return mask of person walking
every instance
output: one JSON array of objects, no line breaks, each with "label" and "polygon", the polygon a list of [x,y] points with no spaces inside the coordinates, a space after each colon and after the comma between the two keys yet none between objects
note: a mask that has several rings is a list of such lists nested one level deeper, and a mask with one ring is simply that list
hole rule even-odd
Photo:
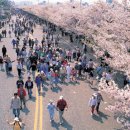
[{"label": "person walking", "polygon": [[54,121],[54,117],[55,109],[56,109],[55,105],[51,99],[50,102],[49,102],[47,107],[50,117],[50,122]]},{"label": "person walking", "polygon": [[4,30],[4,35],[6,39],[7,32],[8,31]]},{"label": "person walking", "polygon": [[17,117],[15,117],[13,122],[9,122],[7,119],[7,122],[8,124],[13,126],[13,130],[22,130],[22,129],[25,124],[21,121],[23,120],[21,120]]},{"label": "person walking", "polygon": [[9,65],[10,59],[7,54],[4,58],[5,65],[5,69],[7,76],[9,73]]},{"label": "person walking", "polygon": [[18,95],[20,99],[21,102],[20,109],[22,109],[22,104],[23,104],[25,109],[26,105],[25,102],[26,92],[22,85],[21,85],[19,89],[18,90]]},{"label": "person walking", "polygon": [[73,69],[72,67],[71,74],[72,78],[71,76],[72,82],[76,82],[77,84],[77,77],[76,79],[77,73],[75,72],[77,72],[74,67]]},{"label": "person walking", "polygon": [[39,72],[35,79],[35,82],[37,86],[39,95],[40,95],[41,90],[41,86],[42,80]]},{"label": "person walking", "polygon": [[20,50],[18,46],[17,45],[16,50],[17,58],[20,54]]},{"label": "person walking", "polygon": [[0,35],[0,41],[1,43],[2,36],[1,32]]},{"label": "person walking", "polygon": [[70,81],[71,71],[72,69],[69,63],[66,67],[67,79],[69,83]]},{"label": "person walking", "polygon": [[41,72],[41,77],[42,83],[42,87],[45,87],[46,76],[44,72],[42,70]]},{"label": "person walking", "polygon": [[106,83],[109,87],[109,83],[112,79],[112,73],[110,69],[105,75]]},{"label": "person walking", "polygon": [[66,74],[66,70],[64,66],[62,65],[60,69],[60,75],[61,83],[65,83]]},{"label": "person walking", "polygon": [[97,101],[96,110],[99,115],[99,108],[101,101],[104,101],[102,96],[100,92],[98,92],[97,91],[96,96]]},{"label": "person walking", "polygon": [[2,50],[3,57],[5,57],[7,52],[7,50],[5,46],[6,45],[3,45]]},{"label": "person walking", "polygon": [[11,102],[11,107],[9,107],[13,110],[13,114],[16,116],[14,117],[19,117],[20,115],[20,98],[19,98],[17,93],[14,93],[14,97],[12,97]]},{"label": "person walking", "polygon": [[20,86],[24,86],[24,80],[23,82],[22,78],[19,78],[16,83],[17,88],[20,88]]},{"label": "person walking", "polygon": [[49,83],[51,87],[52,90],[54,87],[53,83],[53,79],[52,75],[54,71],[53,70],[52,68],[51,68],[49,73],[48,73],[47,77],[50,83]]},{"label": "person walking", "polygon": [[13,39],[12,42],[13,46],[13,50],[15,48],[16,44],[17,44],[15,39]]},{"label": "person walking", "polygon": [[33,62],[31,66],[30,67],[31,71],[32,69],[32,74],[34,80],[35,78],[35,73],[37,69],[37,65]]},{"label": "person walking", "polygon": [[4,70],[3,65],[4,62],[2,56],[0,56],[0,69],[1,71]]},{"label": "person walking", "polygon": [[10,39],[11,37],[11,30],[9,30],[8,32]]},{"label": "person walking", "polygon": [[31,77],[28,77],[28,79],[25,84],[25,88],[27,88],[28,92],[29,99],[30,98],[32,98],[32,93],[33,85],[33,81],[31,81]]},{"label": "person walking", "polygon": [[103,75],[104,69],[103,65],[102,64],[96,68],[96,72],[98,76],[97,77],[98,81],[100,81],[100,79],[101,79]]},{"label": "person walking", "polygon": [[57,102],[57,109],[59,112],[60,125],[64,124],[63,123],[63,118],[64,110],[66,109],[67,111],[68,106],[66,100],[63,99],[63,96],[60,96],[59,100]]},{"label": "person walking", "polygon": [[22,74],[21,76],[22,70],[23,68],[21,63],[19,62],[21,61],[18,61],[17,68],[17,70],[19,78],[21,78]]},{"label": "person walking", "polygon": [[91,108],[91,115],[93,116],[95,108],[97,105],[97,101],[96,96],[97,95],[93,94],[89,101],[89,105]]}]

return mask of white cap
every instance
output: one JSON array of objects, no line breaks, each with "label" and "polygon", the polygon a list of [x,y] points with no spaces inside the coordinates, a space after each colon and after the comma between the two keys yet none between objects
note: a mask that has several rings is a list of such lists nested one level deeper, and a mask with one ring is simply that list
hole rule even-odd
[{"label": "white cap", "polygon": [[41,71],[41,75],[42,74],[45,72]]},{"label": "white cap", "polygon": [[15,116],[14,121],[19,121],[19,119],[20,118],[16,117]]},{"label": "white cap", "polygon": [[63,98],[62,94],[59,99],[63,99]]},{"label": "white cap", "polygon": [[97,93],[93,93],[95,94],[92,94],[92,96],[97,96]]},{"label": "white cap", "polygon": [[53,103],[53,100],[51,98],[49,102],[52,103]]}]

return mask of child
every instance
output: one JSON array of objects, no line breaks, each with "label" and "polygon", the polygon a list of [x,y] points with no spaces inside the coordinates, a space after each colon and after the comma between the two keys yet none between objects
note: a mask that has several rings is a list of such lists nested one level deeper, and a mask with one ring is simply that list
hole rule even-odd
[{"label": "child", "polygon": [[22,128],[24,125],[24,123],[17,117],[15,117],[13,122],[9,122],[7,119],[7,122],[8,124],[13,125],[13,130],[22,130]]}]

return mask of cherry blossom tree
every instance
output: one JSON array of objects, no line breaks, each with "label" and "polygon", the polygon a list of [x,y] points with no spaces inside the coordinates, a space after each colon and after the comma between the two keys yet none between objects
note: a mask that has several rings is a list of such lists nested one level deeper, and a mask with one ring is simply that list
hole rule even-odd
[{"label": "cherry blossom tree", "polygon": [[[57,5],[53,5],[51,4],[44,7],[40,6],[37,6],[29,8],[25,8],[23,9],[31,12],[41,17],[43,17],[59,26],[78,33],[81,34],[83,33],[87,37],[91,36],[94,41],[91,42],[96,44],[92,45],[91,45],[95,51],[95,56],[99,55],[99,54],[102,47],[102,52],[103,51],[107,50],[113,58],[112,63],[110,60],[109,62],[112,67],[119,70],[130,73],[129,55],[128,51],[130,47],[130,17],[129,12],[128,10],[124,10],[124,8],[123,4],[119,4],[117,1],[113,1],[113,4],[109,4],[102,2],[98,2],[88,7],[84,6],[80,7],[79,3],[69,3]],[[98,46],[98,50],[96,46]],[[125,0],[123,1],[126,2]]]}]

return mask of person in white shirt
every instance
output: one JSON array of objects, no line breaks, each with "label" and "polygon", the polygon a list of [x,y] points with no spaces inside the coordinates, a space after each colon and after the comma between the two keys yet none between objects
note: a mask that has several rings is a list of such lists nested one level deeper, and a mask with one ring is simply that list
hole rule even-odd
[{"label": "person in white shirt", "polygon": [[56,108],[55,105],[51,99],[50,102],[49,102],[47,107],[50,117],[50,121],[51,123],[54,119],[54,113]]},{"label": "person in white shirt", "polygon": [[67,79],[69,83],[70,81],[71,71],[72,69],[69,63],[66,67]]},{"label": "person in white shirt", "polygon": [[97,95],[93,94],[89,101],[89,105],[91,108],[91,115],[95,114],[94,113],[95,108],[97,105],[97,101],[96,96]]},{"label": "person in white shirt", "polygon": [[12,97],[11,102],[11,106],[9,107],[13,110],[13,114],[16,116],[14,117],[19,117],[20,113],[20,98],[19,98],[17,93],[14,93],[14,97]]}]

